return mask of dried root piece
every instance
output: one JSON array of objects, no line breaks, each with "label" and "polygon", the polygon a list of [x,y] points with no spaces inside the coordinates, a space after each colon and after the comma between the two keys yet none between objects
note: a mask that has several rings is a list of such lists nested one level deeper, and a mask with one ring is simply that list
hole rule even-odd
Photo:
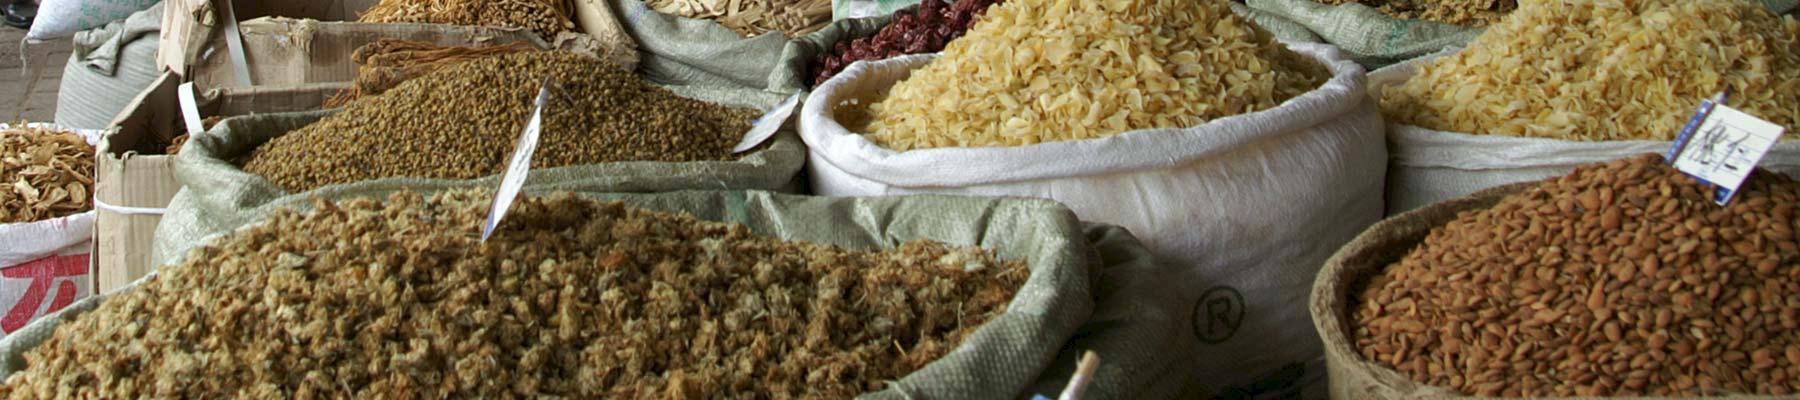
[{"label": "dried root piece", "polygon": [[1002,313],[1030,273],[1021,261],[1002,262],[983,249],[916,241],[885,251],[858,251],[758,236],[745,227],[564,195],[521,198],[493,238],[482,244],[477,237],[493,194],[472,190],[426,197],[413,193],[395,194],[383,202],[366,199],[317,203],[313,212],[277,211],[269,220],[193,251],[184,264],[163,268],[160,277],[110,299],[59,327],[53,337],[25,354],[26,369],[15,373],[0,388],[2,398],[596,398],[623,399],[710,398],[847,398],[880,389],[948,353],[986,322]]},{"label": "dried root piece", "polygon": [[1434,130],[1581,141],[1673,140],[1700,102],[1729,87],[1735,91],[1729,105],[1788,128],[1790,134],[1800,134],[1800,21],[1771,14],[1763,5],[1743,0],[1528,0],[1507,19],[1491,27],[1462,51],[1425,64],[1417,76],[1384,91],[1381,107],[1390,120]]},{"label": "dried root piece", "polygon": [[32,222],[68,216],[92,210],[92,200],[95,151],[80,134],[63,130],[24,127],[25,122],[16,122],[9,128],[0,130],[0,186],[0,215],[0,223]]}]

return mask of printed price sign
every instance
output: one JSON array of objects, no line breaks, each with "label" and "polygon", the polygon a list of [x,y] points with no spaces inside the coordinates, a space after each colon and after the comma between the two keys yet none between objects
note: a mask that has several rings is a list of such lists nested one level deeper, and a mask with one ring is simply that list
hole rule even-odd
[{"label": "printed price sign", "polygon": [[1716,204],[1725,205],[1731,200],[1765,154],[1786,131],[1783,127],[1723,105],[1721,101],[1705,101],[1677,139],[1668,157],[1677,169],[1706,183],[1716,186],[1714,200]]},{"label": "printed price sign", "polygon": [[753,122],[752,128],[732,151],[733,154],[741,153],[754,148],[775,135],[792,114],[800,99],[800,94],[794,94]]},{"label": "printed price sign", "polygon": [[517,196],[529,173],[531,158],[538,144],[542,123],[542,115],[550,96],[551,83],[547,78],[536,99],[535,108],[530,119],[521,136],[498,189],[482,233],[481,241],[485,243],[506,213]]}]

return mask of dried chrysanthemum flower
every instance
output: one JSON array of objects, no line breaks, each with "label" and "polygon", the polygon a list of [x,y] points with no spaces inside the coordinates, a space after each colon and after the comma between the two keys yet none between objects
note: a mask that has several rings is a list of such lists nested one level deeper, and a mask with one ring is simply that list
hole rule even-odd
[{"label": "dried chrysanthemum flower", "polygon": [[1372,7],[1386,14],[1402,19],[1423,20],[1449,24],[1476,27],[1483,27],[1496,23],[1518,7],[1518,0],[1316,0],[1322,3],[1336,5],[1358,3]]},{"label": "dried chrysanthemum flower", "polygon": [[76,214],[92,210],[92,200],[95,150],[81,135],[65,130],[23,127],[24,123],[15,123],[12,128],[0,129],[0,186],[0,215],[0,223],[32,222]]},{"label": "dried chrysanthemum flower", "polygon": [[1195,126],[1213,119],[1268,109],[1319,86],[1328,75],[1322,65],[1284,48],[1266,31],[1234,13],[1224,0],[1013,0],[994,7],[960,39],[950,43],[940,57],[895,85],[887,98],[870,106],[870,139],[886,147],[899,150],[939,147],[1014,146],[1102,137],[1139,129]]},{"label": "dried chrysanthemum flower", "polygon": [[1734,89],[1729,105],[1788,128],[1800,127],[1800,21],[1771,14],[1761,5],[1742,0],[1527,0],[1509,18],[1492,27],[1461,51],[1426,64],[1418,75],[1383,92],[1382,109],[1393,120],[1434,130],[1586,141],[1631,140],[1673,140],[1700,102],[1728,88]]},{"label": "dried chrysanthemum flower", "polygon": [[57,328],[54,336],[25,354],[25,368],[0,385],[0,398],[513,398],[847,398],[879,389],[947,354],[988,320],[1001,314],[1030,273],[1021,261],[998,261],[986,250],[920,241],[881,251],[860,251],[759,236],[744,227],[565,195],[521,198],[489,241],[478,239],[493,194],[467,190],[424,197],[415,193],[397,193],[385,200],[318,201],[309,213],[279,210],[268,220],[190,252],[183,264],[160,269],[158,277],[121,293]]}]

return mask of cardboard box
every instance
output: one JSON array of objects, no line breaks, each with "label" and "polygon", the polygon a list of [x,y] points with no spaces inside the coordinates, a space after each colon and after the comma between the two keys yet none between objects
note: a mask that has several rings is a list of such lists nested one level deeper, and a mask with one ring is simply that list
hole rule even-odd
[{"label": "cardboard box", "polygon": [[[207,43],[217,38],[222,40],[223,20],[225,0],[164,0],[165,10],[163,28],[159,36],[160,45],[157,61],[172,71],[186,72],[190,62],[199,58]],[[229,3],[238,21],[245,21],[261,17],[274,16],[311,19],[323,21],[354,21],[360,12],[378,4],[379,0],[270,1],[269,1],[236,0]]]},{"label": "cardboard box", "polygon": [[[104,293],[143,276],[151,270],[151,247],[162,210],[181,187],[174,177],[174,156],[165,155],[160,145],[186,131],[177,97],[180,76],[166,73],[134,99],[113,123],[110,131],[98,146],[95,195],[100,204],[95,228],[96,250],[91,262],[97,293]],[[276,88],[260,87],[213,90],[196,98],[202,116],[237,116],[264,113],[316,110],[326,99],[349,86],[343,82]]]}]

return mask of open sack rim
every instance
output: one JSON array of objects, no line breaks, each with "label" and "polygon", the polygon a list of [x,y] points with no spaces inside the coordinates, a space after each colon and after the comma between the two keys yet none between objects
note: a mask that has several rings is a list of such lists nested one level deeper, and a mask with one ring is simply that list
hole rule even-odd
[{"label": "open sack rim", "polygon": [[[893,85],[879,80],[901,81],[939,54],[908,55],[874,62],[859,61],[814,90],[808,97],[801,112],[801,136],[811,150],[814,161],[822,161],[858,177],[899,187],[965,186],[1109,174],[1174,167],[1230,153],[1255,143],[1288,135],[1314,134],[1309,128],[1332,122],[1362,106],[1365,100],[1365,69],[1344,56],[1334,45],[1283,42],[1288,48],[1324,65],[1333,76],[1318,87],[1270,109],[1215,119],[1190,128],[1141,129],[1105,137],[1010,147],[935,148],[898,152],[881,146],[841,125],[831,114],[846,97],[845,88],[883,84],[883,90]],[[1048,163],[1044,160],[1078,160],[1082,163],[1062,162]],[[944,162],[954,158],[954,166]]]}]

